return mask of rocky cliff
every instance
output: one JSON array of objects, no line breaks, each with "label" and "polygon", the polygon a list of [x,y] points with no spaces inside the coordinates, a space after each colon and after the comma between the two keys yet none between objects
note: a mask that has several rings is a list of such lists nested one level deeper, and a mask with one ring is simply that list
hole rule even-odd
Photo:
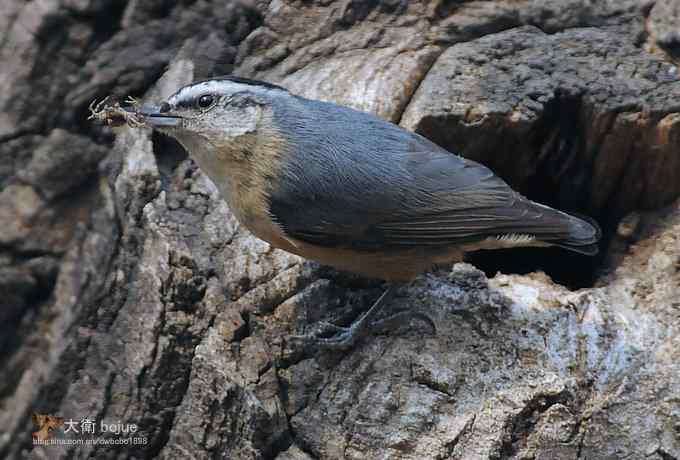
[{"label": "rocky cliff", "polygon": [[[680,72],[680,8],[675,0],[320,1],[4,0],[0,28],[0,440],[2,458],[433,459],[680,459]],[[269,80],[304,96],[333,101],[368,111],[425,135],[445,148],[486,164],[531,199],[596,217],[605,230],[601,258],[591,259],[554,250],[516,250],[474,255],[470,262],[438,271],[403,289],[392,307],[419,311],[437,320],[439,332],[432,337],[418,322],[369,337],[346,354],[299,355],[286,338],[311,329],[320,320],[348,322],[380,295],[382,283],[340,273],[269,247],[241,228],[208,180],[175,142],[142,129],[118,132],[86,121],[88,103],[109,93],[158,100],[191,80],[224,73]],[[148,442],[135,446],[32,446],[33,413],[135,424]]]}]

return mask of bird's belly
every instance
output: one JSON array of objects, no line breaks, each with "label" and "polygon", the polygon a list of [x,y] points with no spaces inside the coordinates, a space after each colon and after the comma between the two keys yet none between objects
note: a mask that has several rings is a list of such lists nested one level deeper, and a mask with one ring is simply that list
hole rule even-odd
[{"label": "bird's belly", "polygon": [[348,249],[330,248],[316,246],[297,240],[287,239],[279,245],[273,243],[276,247],[342,271],[346,271],[370,277],[393,281],[410,281],[420,274],[429,270],[435,264],[462,260],[462,253],[454,249],[434,252],[428,249],[417,248],[413,249],[365,252]]},{"label": "bird's belly", "polygon": [[462,260],[462,252],[455,248],[416,248],[363,251],[341,248],[322,247],[288,237],[277,223],[273,221],[262,204],[259,196],[252,196],[246,193],[235,194],[228,190],[224,190],[223,195],[235,216],[251,233],[275,247],[334,268],[370,277],[394,281],[409,281],[437,264]]}]

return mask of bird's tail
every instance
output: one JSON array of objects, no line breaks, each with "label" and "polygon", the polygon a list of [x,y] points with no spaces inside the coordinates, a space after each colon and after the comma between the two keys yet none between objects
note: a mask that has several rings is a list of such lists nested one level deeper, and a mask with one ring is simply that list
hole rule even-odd
[{"label": "bird's tail", "polygon": [[593,219],[586,216],[562,213],[568,220],[567,224],[569,227],[569,236],[559,241],[550,242],[556,246],[579,253],[591,256],[597,254],[599,248],[597,244],[602,235],[600,227]]}]

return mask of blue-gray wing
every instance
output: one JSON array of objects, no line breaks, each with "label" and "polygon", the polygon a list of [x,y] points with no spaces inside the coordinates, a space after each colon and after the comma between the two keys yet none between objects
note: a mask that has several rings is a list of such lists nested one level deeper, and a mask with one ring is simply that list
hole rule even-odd
[{"label": "blue-gray wing", "polygon": [[341,107],[319,103],[322,110],[313,117],[298,120],[289,132],[302,133],[293,139],[280,176],[270,191],[270,213],[290,237],[320,246],[348,248],[367,251],[383,249],[425,246],[448,246],[480,241],[490,237],[506,235],[530,235],[539,240],[567,247],[583,247],[582,252],[593,252],[585,247],[597,241],[597,230],[582,220],[525,199],[484,166],[450,153],[422,137],[372,116]]}]

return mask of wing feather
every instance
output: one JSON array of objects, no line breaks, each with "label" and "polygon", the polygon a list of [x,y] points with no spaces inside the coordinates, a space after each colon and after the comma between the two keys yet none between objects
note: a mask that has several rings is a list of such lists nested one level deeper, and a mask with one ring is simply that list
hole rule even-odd
[{"label": "wing feather", "polygon": [[[292,149],[276,187],[270,189],[270,213],[290,237],[320,246],[372,250],[404,247],[457,245],[505,235],[527,235],[546,242],[569,241],[573,225],[571,216],[528,200],[515,192],[501,179],[484,166],[451,153],[420,136],[369,115],[333,106],[333,116],[329,117],[327,104],[319,103],[319,111],[309,116],[309,110],[294,117],[297,131],[309,125],[314,132],[291,142]],[[357,124],[357,116],[365,122]],[[353,130],[346,129],[350,122]]]}]

